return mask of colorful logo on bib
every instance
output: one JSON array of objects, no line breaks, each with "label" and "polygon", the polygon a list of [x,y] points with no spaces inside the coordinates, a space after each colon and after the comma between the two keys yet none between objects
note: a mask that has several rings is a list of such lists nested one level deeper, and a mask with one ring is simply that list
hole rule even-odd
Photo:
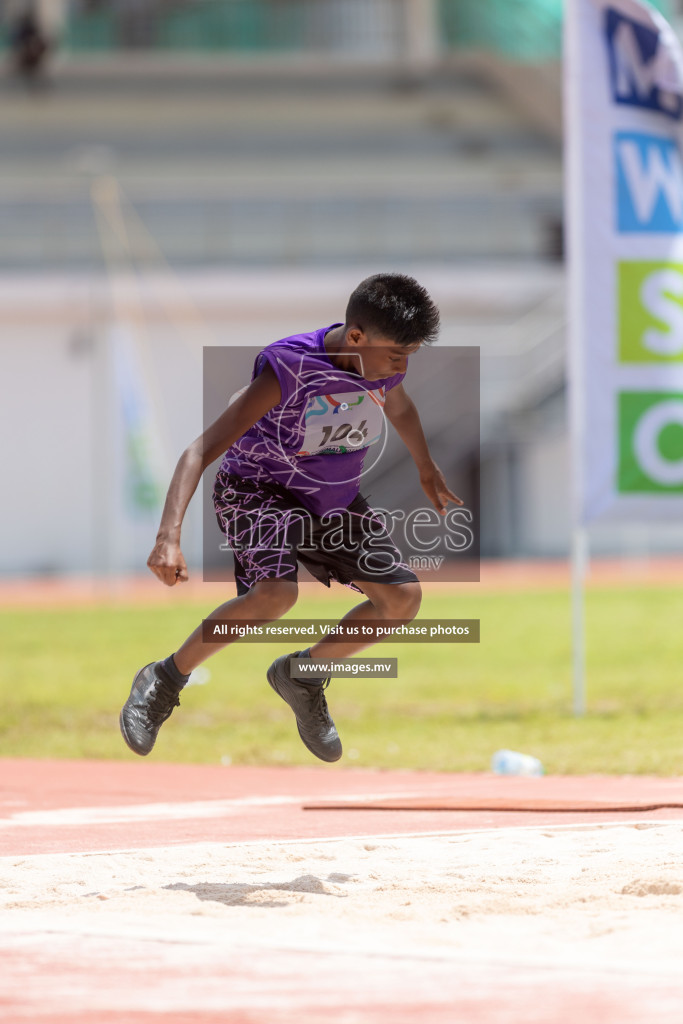
[{"label": "colorful logo on bib", "polygon": [[618,491],[625,494],[683,493],[683,392],[624,392],[618,395],[619,439]]},{"label": "colorful logo on bib", "polygon": [[650,261],[625,261],[618,264],[618,334],[619,360],[623,363],[658,363],[683,362],[683,263],[674,263]]}]

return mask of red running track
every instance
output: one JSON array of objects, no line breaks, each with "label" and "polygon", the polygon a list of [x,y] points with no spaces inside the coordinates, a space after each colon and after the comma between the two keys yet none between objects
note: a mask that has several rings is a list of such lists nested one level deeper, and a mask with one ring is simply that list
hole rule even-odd
[{"label": "red running track", "polygon": [[[155,762],[109,762],[3,759],[0,786],[0,856],[130,849],[209,841],[236,843],[258,840],[307,840],[351,836],[408,834],[567,823],[571,824],[620,821],[626,817],[623,811],[580,812],[508,811],[303,810],[306,803],[347,798],[413,797],[492,798],[593,801],[683,803],[683,778],[591,776],[526,778],[324,768],[284,768],[162,764]],[[671,808],[626,815],[630,819],[657,821],[683,819],[683,810]]]}]

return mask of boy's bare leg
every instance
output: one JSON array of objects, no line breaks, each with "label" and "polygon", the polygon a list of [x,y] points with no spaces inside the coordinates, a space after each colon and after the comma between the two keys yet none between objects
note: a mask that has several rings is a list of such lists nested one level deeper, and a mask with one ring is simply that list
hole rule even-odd
[{"label": "boy's bare leg", "polygon": [[[253,620],[260,623],[274,621],[290,610],[297,600],[298,586],[293,580],[266,580],[255,584],[246,594],[237,597],[223,604],[206,617],[217,620]],[[204,643],[201,624],[192,633],[172,657],[180,674],[188,675],[200,664],[216,652],[234,641],[229,639],[224,643]]]},{"label": "boy's bare leg", "polygon": [[[368,600],[351,609],[340,621],[346,626],[361,625],[388,620],[396,620],[397,624],[406,624],[413,620],[419,609],[421,600],[421,588],[419,582],[410,582],[399,584],[382,584],[363,581],[353,581],[366,594]],[[312,658],[319,659],[341,658],[353,655],[377,642],[376,640],[359,638],[346,641],[322,640],[311,647],[310,652]]]}]

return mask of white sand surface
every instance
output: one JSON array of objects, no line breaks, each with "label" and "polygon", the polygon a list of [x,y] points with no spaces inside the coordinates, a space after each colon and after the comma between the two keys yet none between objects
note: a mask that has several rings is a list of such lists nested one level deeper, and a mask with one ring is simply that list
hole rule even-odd
[{"label": "white sand surface", "polygon": [[[309,982],[323,1001],[348,984],[350,962],[355,963],[350,1001],[409,995],[433,999],[435,986],[480,968],[537,976],[560,970],[575,986],[608,977],[616,988],[650,993],[651,1020],[683,1020],[683,822],[505,829],[427,836],[224,845],[210,842],[169,848],[103,853],[44,855],[0,859],[0,950],[23,950],[27,956],[26,975],[0,980],[0,998],[12,996],[29,975],[31,957],[49,970],[58,950],[96,972],[140,953],[171,976],[191,969],[192,981],[164,988],[162,1005],[212,1008],[262,1004],[285,999],[293,954],[312,953],[327,957],[324,977]],[[54,997],[74,1006],[125,1005],[129,994],[117,985],[116,974],[87,995],[55,968]],[[217,978],[227,965],[238,972],[243,984],[217,987]],[[202,988],[192,989],[201,967]]]}]

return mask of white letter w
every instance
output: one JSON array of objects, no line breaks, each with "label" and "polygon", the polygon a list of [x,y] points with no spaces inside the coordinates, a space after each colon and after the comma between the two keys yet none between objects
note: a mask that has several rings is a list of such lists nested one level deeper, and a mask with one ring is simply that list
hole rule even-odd
[{"label": "white letter w", "polygon": [[672,146],[669,150],[667,160],[662,148],[656,144],[649,145],[642,157],[638,144],[634,140],[624,139],[619,142],[619,153],[638,220],[645,225],[651,221],[659,197],[663,194],[674,223],[679,224],[683,216],[683,168],[678,150]]}]

